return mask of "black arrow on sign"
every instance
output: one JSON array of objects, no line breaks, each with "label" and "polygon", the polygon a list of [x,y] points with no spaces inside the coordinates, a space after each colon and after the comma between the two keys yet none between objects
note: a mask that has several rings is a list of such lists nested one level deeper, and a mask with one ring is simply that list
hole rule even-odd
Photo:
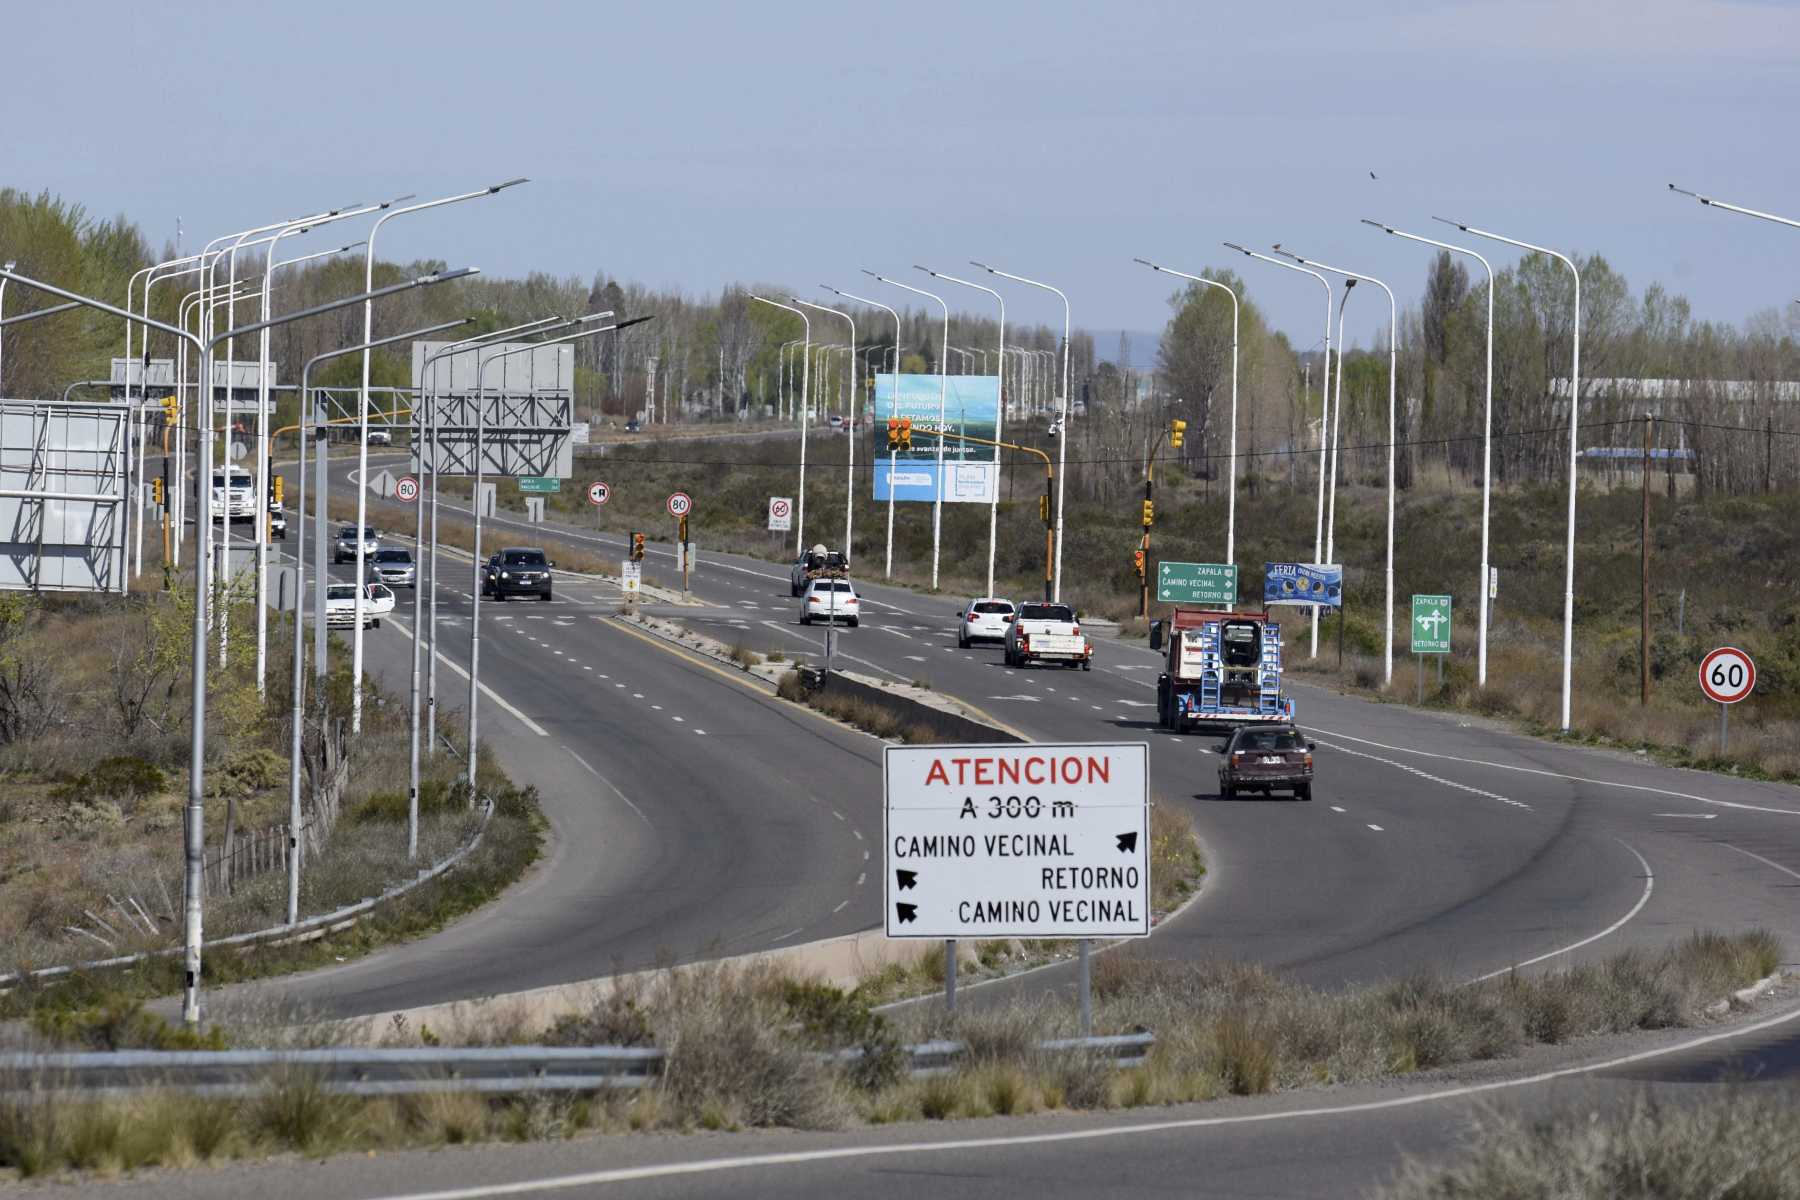
[{"label": "black arrow on sign", "polygon": [[914,921],[916,912],[916,906],[908,903],[896,903],[896,910],[899,923],[909,923]]},{"label": "black arrow on sign", "polygon": [[1138,835],[1136,831],[1117,835],[1117,844],[1120,851],[1126,853],[1134,853],[1137,843]]},{"label": "black arrow on sign", "polygon": [[905,890],[913,888],[916,882],[916,873],[910,870],[896,869],[897,884],[900,890]]}]

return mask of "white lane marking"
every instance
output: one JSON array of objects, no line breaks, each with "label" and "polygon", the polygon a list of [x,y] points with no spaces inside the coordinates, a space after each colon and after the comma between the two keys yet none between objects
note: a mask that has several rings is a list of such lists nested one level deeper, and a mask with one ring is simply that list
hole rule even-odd
[{"label": "white lane marking", "polygon": [[678,715],[672,715],[672,720],[679,723],[685,723],[685,718]]},{"label": "white lane marking", "polygon": [[578,754],[565,745],[564,749],[582,766],[607,786],[616,796],[636,813],[644,822],[648,826],[652,824],[645,813],[634,803],[615,785]]},{"label": "white lane marking", "polygon": [[844,815],[840,812],[836,810],[833,810],[832,815],[841,822],[845,821]]},{"label": "white lane marking", "polygon": [[856,882],[856,886],[860,887],[864,885],[866,878],[866,872],[859,874]]},{"label": "white lane marking", "polygon": [[866,1158],[927,1156],[933,1160],[958,1151],[1021,1147],[1074,1142],[1091,1142],[1169,1132],[1247,1125],[1277,1124],[1322,1117],[1335,1117],[1414,1107],[1542,1084],[1563,1078],[1600,1073],[1686,1052],[1727,1040],[1759,1034],[1800,1019],[1800,1007],[1741,1028],[1705,1035],[1669,1046],[1637,1052],[1602,1061],[1554,1069],[1523,1077],[1465,1085],[1379,1100],[1247,1114],[1198,1117],[1042,1133],[853,1146],[700,1159],[627,1168],[617,1168],[431,1192],[390,1195],[379,1200],[475,1200],[642,1180]]},{"label": "white lane marking", "polygon": [[849,901],[846,899],[835,906],[832,911],[834,915],[839,912],[848,905]]},{"label": "white lane marking", "polygon": [[1573,951],[1605,937],[1621,928],[1638,914],[1650,900],[1654,886],[1654,874],[1646,858],[1633,847],[1621,839],[1614,838],[1638,860],[1644,872],[1645,884],[1639,899],[1625,915],[1611,925],[1588,937],[1564,947],[1473,978],[1467,983],[1475,984]]},{"label": "white lane marking", "polygon": [[912,635],[901,631],[897,628],[886,626],[879,627],[880,628],[896,636],[909,640],[913,640]]},{"label": "white lane marking", "polygon": [[1347,811],[1343,807],[1332,805],[1334,806],[1330,806],[1331,811],[1338,813],[1344,813]]},{"label": "white lane marking", "polygon": [[1470,793],[1485,798],[1498,800],[1507,805],[1531,811],[1531,805],[1467,784],[1435,775],[1405,763],[1327,742],[1319,743],[1334,751],[1378,762],[1404,772],[1412,774],[1429,782]]},{"label": "white lane marking", "polygon": [[656,704],[652,704],[651,707],[653,711],[663,711],[663,706]]},{"label": "white lane marking", "polygon": [[[485,683],[478,684],[479,691],[516,719],[529,730],[539,736],[550,736],[546,730],[501,696]],[[465,680],[469,679],[468,672],[441,652],[436,652],[436,658],[459,676]],[[412,637],[411,631],[402,623],[390,614],[388,618],[389,623],[400,630],[405,636]]]},{"label": "white lane marking", "polygon": [[1375,824],[1368,824],[1367,828],[1373,831],[1380,832],[1384,831],[1382,826]]},{"label": "white lane marking", "polygon": [[800,933],[804,927],[797,927],[772,939],[771,942],[776,943],[783,941]]},{"label": "white lane marking", "polygon": [[1717,819],[1719,814],[1713,813],[1655,813],[1656,817],[1708,820]]},{"label": "white lane marking", "polygon": [[[594,668],[590,665],[584,665],[583,669],[591,672]],[[604,676],[601,677],[604,678]]]},{"label": "white lane marking", "polygon": [[1526,767],[1452,755],[1429,752],[1408,747],[1396,747],[1333,731],[1318,729],[1319,733],[1398,752],[1521,773],[1671,797],[1720,807],[1800,817],[1800,809],[1770,807],[1717,799],[1646,785],[1601,779],[1536,768]]},{"label": "white lane marking", "polygon": [[1800,873],[1753,852],[1727,842],[1718,843],[1736,851],[1793,878],[1800,880]]},{"label": "white lane marking", "polygon": [[704,736],[706,735],[706,731],[704,729],[700,729],[696,728],[694,731],[697,735]]},{"label": "white lane marking", "polygon": [[863,836],[859,830],[852,829],[852,831],[857,840],[863,840]]},{"label": "white lane marking", "polygon": [[870,858],[870,851],[864,850],[862,854],[862,858],[866,863]]}]

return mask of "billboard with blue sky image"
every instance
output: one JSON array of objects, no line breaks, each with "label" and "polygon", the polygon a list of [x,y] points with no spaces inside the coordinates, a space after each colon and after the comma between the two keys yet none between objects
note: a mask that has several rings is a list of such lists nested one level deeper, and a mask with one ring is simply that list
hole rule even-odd
[{"label": "billboard with blue sky image", "polygon": [[[875,500],[888,501],[891,488],[897,502],[933,502],[937,496],[934,480],[939,440],[922,432],[939,428],[941,377],[943,382],[942,407],[945,427],[950,433],[994,440],[996,432],[999,397],[999,378],[991,375],[876,374],[873,465]],[[995,497],[998,479],[994,447],[945,438],[943,446],[943,502],[989,503]],[[887,423],[890,417],[912,419],[913,450],[896,455],[891,467],[887,446]]]}]

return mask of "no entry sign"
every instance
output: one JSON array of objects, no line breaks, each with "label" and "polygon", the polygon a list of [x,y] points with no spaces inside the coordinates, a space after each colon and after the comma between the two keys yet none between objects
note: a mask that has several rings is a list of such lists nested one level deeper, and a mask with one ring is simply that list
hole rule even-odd
[{"label": "no entry sign", "polygon": [[884,753],[886,933],[895,938],[1136,937],[1150,933],[1149,894],[1147,745],[1135,744],[887,746]]},{"label": "no entry sign", "polygon": [[1707,698],[1722,704],[1732,704],[1747,698],[1754,688],[1756,673],[1753,661],[1747,653],[1734,647],[1722,647],[1710,651],[1703,659],[1699,669],[1699,684]]},{"label": "no entry sign", "polygon": [[595,481],[588,486],[587,493],[587,498],[593,505],[598,506],[604,505],[610,497],[610,487],[605,481]]}]

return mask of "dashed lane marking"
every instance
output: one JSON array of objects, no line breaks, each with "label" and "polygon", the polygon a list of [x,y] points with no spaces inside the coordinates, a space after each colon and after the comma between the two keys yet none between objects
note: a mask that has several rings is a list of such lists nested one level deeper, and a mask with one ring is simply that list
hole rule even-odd
[{"label": "dashed lane marking", "polygon": [[1373,831],[1379,832],[1383,832],[1383,827],[1376,824],[1368,824],[1367,828]]},{"label": "dashed lane marking", "polygon": [[565,745],[564,749],[585,769],[598,778],[648,826],[652,825],[645,813],[634,803],[615,785],[578,754]]}]

